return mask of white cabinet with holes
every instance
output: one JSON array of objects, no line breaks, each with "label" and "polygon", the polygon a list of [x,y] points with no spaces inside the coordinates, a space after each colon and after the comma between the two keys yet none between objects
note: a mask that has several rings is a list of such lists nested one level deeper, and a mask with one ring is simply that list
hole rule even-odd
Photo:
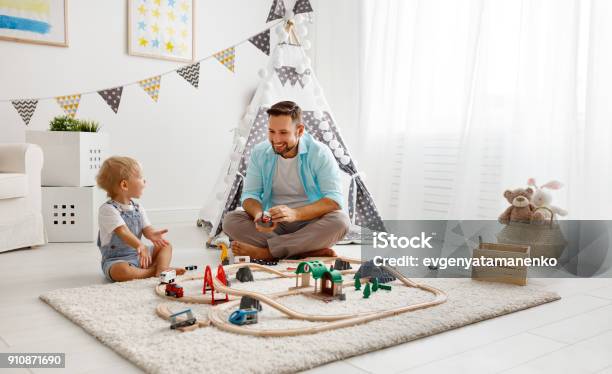
[{"label": "white cabinet with holes", "polygon": [[49,242],[95,242],[97,238],[98,228],[97,216],[99,207],[104,201],[104,193],[96,187],[42,187],[42,201],[44,225],[47,232]]},{"label": "white cabinet with holes", "polygon": [[36,144],[42,148],[44,155],[44,163],[42,173],[42,186],[72,186],[76,187],[96,185],[95,178],[104,160],[108,157],[109,139],[108,134],[99,133],[54,131],[26,131],[26,142]]}]

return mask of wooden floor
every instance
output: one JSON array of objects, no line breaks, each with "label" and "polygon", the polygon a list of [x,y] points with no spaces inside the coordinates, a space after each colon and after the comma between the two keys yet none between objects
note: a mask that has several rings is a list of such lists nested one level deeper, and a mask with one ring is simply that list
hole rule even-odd
[{"label": "wooden floor", "polygon": [[[383,350],[329,364],[309,371],[315,373],[471,373],[612,373],[612,279],[550,279],[537,281],[558,292],[564,298],[560,301],[475,324]],[[38,295],[53,289],[83,286],[105,282],[99,267],[99,253],[95,245],[91,244],[52,244],[32,250],[23,250],[0,254],[0,273],[3,277],[0,292],[0,352],[66,352],[67,361],[66,372],[78,373],[141,372],[138,368],[115,353],[38,299]],[[217,263],[219,254],[216,250],[203,249],[204,235],[193,223],[166,225],[170,230],[168,236],[175,248],[174,265]],[[359,256],[359,248],[355,246],[338,246],[338,253],[353,257]],[[17,373],[58,371],[49,369],[17,369]],[[2,373],[11,371],[0,369]]]}]

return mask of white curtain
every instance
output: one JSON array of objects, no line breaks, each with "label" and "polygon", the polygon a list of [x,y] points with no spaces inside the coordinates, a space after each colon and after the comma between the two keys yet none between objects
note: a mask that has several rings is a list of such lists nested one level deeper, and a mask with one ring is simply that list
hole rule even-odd
[{"label": "white curtain", "polygon": [[572,219],[609,219],[612,215],[612,52],[612,0],[364,0],[362,4],[359,120],[355,129],[359,134],[356,156],[384,219],[495,219],[508,206],[502,195],[503,190],[527,186],[527,179],[533,176],[540,185],[553,179],[564,182],[563,190],[553,191],[553,204],[568,210]]}]

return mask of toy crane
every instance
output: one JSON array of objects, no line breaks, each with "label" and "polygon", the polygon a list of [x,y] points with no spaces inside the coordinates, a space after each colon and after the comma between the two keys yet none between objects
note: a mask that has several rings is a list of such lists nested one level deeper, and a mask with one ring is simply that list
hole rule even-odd
[{"label": "toy crane", "polygon": [[229,260],[228,251],[228,247],[225,242],[221,242],[219,245],[221,248],[221,264],[224,265],[229,265],[230,261]]}]

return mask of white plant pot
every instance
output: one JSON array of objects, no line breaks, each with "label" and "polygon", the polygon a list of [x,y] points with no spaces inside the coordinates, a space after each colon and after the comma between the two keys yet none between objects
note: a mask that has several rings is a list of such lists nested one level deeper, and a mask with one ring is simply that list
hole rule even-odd
[{"label": "white plant pot", "polygon": [[97,240],[98,228],[98,211],[99,207],[104,201],[104,193],[96,187],[42,187],[42,209],[44,225],[47,233],[49,242],[94,242]]},{"label": "white plant pot", "polygon": [[103,162],[107,157],[109,145],[109,134],[101,133],[73,132],[64,131],[26,131],[26,142],[36,144],[42,148],[44,155],[44,162],[42,172],[42,186],[66,186],[79,187],[96,185],[95,178]]}]

